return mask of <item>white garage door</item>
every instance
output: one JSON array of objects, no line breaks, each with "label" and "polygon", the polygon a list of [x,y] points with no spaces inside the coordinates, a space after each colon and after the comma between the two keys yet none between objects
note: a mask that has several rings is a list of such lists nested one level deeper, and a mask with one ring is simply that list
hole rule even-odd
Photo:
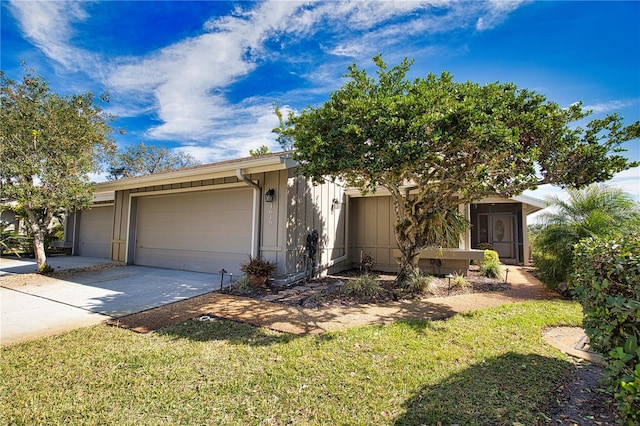
[{"label": "white garage door", "polygon": [[96,207],[80,212],[80,218],[78,244],[78,255],[83,256],[102,258],[111,258],[111,248],[113,225],[113,215],[114,211],[113,206],[107,206],[103,207]]},{"label": "white garage door", "polygon": [[251,251],[253,189],[237,189],[191,192],[187,193],[139,197],[137,204],[136,239],[134,264],[212,273],[224,268],[229,272],[239,275],[239,266]]}]

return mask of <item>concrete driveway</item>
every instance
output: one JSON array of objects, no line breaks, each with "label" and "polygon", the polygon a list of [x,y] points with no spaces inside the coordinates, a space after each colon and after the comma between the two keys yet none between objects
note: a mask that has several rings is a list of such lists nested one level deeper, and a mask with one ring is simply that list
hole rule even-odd
[{"label": "concrete driveway", "polygon": [[[34,260],[2,258],[0,264],[0,345],[6,345],[43,336],[50,335],[80,327],[99,323],[111,318],[117,318],[207,293],[219,289],[221,279],[220,275],[137,266],[116,266],[98,270],[71,274],[56,278],[23,274],[34,273],[36,269]],[[50,258],[50,263],[57,271],[110,263],[109,260],[67,256]],[[229,285],[229,277],[225,276],[224,286]]]}]

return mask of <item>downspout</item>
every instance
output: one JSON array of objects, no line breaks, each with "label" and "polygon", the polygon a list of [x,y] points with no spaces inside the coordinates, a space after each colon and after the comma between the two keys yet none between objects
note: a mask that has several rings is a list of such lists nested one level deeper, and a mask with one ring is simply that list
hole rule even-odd
[{"label": "downspout", "polygon": [[345,251],[343,255],[333,259],[329,260],[326,265],[323,265],[323,269],[327,269],[338,263],[345,261],[349,258],[349,222],[349,196],[343,195],[345,199],[345,207],[344,212],[345,216],[344,227],[344,241]]},{"label": "downspout", "polygon": [[254,189],[254,196],[252,214],[252,228],[251,255],[253,257],[258,257],[260,241],[261,223],[261,198],[262,188],[255,182],[243,175],[242,170],[238,167],[236,170],[236,177],[250,186]]}]

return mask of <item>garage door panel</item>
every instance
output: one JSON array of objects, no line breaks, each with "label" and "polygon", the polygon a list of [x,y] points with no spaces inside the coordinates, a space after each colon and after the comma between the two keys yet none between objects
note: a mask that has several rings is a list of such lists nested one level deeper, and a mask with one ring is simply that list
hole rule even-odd
[{"label": "garage door panel", "polygon": [[224,252],[242,252],[246,253],[250,251],[250,240],[247,240],[246,232],[238,231],[234,232],[230,231],[209,234],[198,232],[173,232],[151,238],[138,239],[138,247],[162,249],[193,251],[215,251],[211,249],[224,245]]},{"label": "garage door panel", "polygon": [[107,206],[103,207],[95,207],[91,209],[80,212],[80,224],[78,238],[78,255],[83,256],[101,258],[111,258],[111,246],[113,227],[113,215],[114,211],[113,206]]},{"label": "garage door panel", "polygon": [[144,197],[138,199],[138,213],[135,254],[135,263],[143,265],[207,272],[216,272],[223,268],[238,274],[238,265],[246,259],[246,253],[251,252],[252,189],[236,189],[207,191]]},{"label": "garage door panel", "polygon": [[141,265],[165,268],[185,270],[199,272],[216,273],[223,268],[237,276],[241,276],[238,266],[248,258],[246,254],[222,252],[214,252],[175,250],[144,248],[139,248],[136,257],[136,263]]}]

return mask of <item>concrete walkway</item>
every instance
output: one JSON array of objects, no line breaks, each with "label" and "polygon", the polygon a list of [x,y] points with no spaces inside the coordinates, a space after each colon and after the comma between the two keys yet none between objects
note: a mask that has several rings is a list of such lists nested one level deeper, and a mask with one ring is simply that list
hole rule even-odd
[{"label": "concrete walkway", "polygon": [[[219,289],[220,275],[135,266],[115,266],[108,260],[68,256],[51,258],[49,263],[56,269],[56,276],[45,276],[32,273],[36,270],[35,261],[27,259],[1,259],[0,292],[0,345],[6,345],[91,325],[187,299]],[[95,268],[85,272],[66,273],[69,270],[78,270],[83,268]]]}]

